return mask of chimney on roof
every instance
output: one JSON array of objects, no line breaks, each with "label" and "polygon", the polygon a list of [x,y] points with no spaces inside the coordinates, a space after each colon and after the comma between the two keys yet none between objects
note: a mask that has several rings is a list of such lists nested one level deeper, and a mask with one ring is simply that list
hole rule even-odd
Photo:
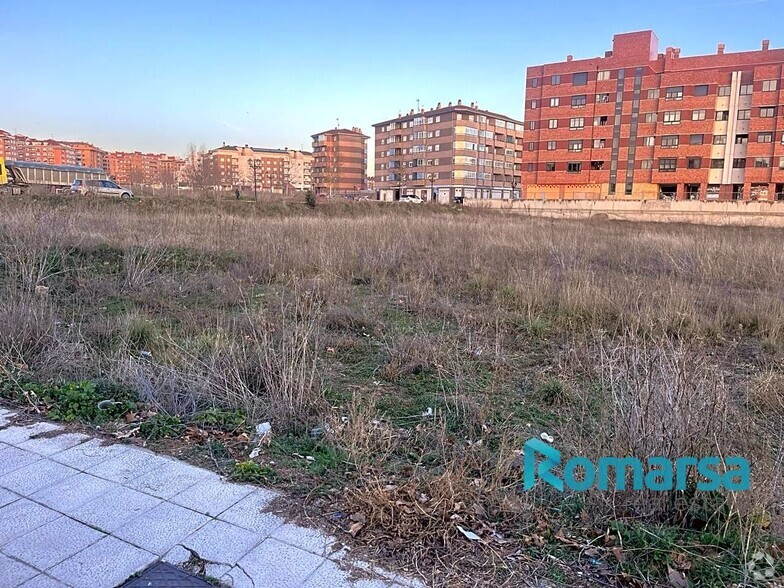
[{"label": "chimney on roof", "polygon": [[438,102],[436,108],[436,109],[440,109],[441,107],[441,102]]},{"label": "chimney on roof", "polygon": [[724,54],[725,48],[725,44],[723,43],[719,43],[717,49],[717,54],[721,55]]},{"label": "chimney on roof", "polygon": [[448,107],[451,107],[452,106],[452,102],[451,101],[448,103]]},{"label": "chimney on roof", "polygon": [[245,144],[245,148],[248,148],[250,146],[247,144]]},{"label": "chimney on roof", "polygon": [[566,57],[566,61],[569,62],[571,62],[573,59],[573,55],[567,55]]},{"label": "chimney on roof", "polygon": [[605,58],[609,58],[613,56],[613,51],[611,50],[606,50],[604,56]]},{"label": "chimney on roof", "polygon": [[409,113],[409,115],[413,115],[414,114],[414,110],[412,108]]},{"label": "chimney on roof", "polygon": [[457,103],[458,106],[462,105],[462,101],[460,98]]},{"label": "chimney on roof", "polygon": [[672,47],[667,47],[665,50],[665,56],[668,58],[672,58],[674,53],[674,48]]},{"label": "chimney on roof", "polygon": [[768,39],[764,39],[763,41],[762,39],[762,50],[765,51],[769,50],[769,46],[770,42]]},{"label": "chimney on roof", "polygon": [[675,47],[677,48],[673,48],[673,57],[675,58],[679,58],[681,50],[679,47]]},{"label": "chimney on roof", "polygon": [[475,103],[473,102],[471,102],[470,105],[471,108],[475,108]]}]

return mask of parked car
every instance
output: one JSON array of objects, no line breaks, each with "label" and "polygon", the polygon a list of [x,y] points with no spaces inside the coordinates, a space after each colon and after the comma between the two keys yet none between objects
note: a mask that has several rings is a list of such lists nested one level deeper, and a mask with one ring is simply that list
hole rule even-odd
[{"label": "parked car", "polygon": [[110,196],[118,196],[124,199],[129,199],[135,197],[130,188],[123,188],[116,183],[110,180],[88,179],[77,179],[71,185],[68,193],[72,194]]},{"label": "parked car", "polygon": [[416,196],[405,196],[400,198],[400,202],[413,203],[420,204],[424,202],[422,199]]}]

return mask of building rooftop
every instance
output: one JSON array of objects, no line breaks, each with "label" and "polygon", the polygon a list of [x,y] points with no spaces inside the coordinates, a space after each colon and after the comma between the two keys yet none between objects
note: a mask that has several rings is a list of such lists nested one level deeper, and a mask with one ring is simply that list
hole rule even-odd
[{"label": "building rooftop", "polygon": [[361,129],[356,127],[352,129],[340,128],[332,129],[311,135],[315,140],[319,135],[328,134],[340,134],[357,135],[362,137],[366,139],[370,138],[362,133]]},{"label": "building rooftop", "polygon": [[434,108],[427,110],[423,108],[418,112],[411,110],[407,114],[401,113],[397,117],[373,124],[374,128],[380,126],[406,118],[418,116],[439,114],[447,112],[458,111],[485,115],[523,125],[523,121],[515,119],[509,116],[497,113],[487,110],[481,110],[475,102],[468,105],[463,104],[460,99],[455,105],[450,101],[445,107],[440,102]]}]

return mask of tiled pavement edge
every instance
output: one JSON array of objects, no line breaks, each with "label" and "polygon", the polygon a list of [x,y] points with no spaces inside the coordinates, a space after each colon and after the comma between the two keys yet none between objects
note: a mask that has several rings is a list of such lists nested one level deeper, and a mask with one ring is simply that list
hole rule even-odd
[{"label": "tiled pavement edge", "polygon": [[159,559],[174,564],[186,562],[194,553],[207,562],[206,573],[235,588],[396,588],[421,584],[361,562],[349,561],[333,536],[287,522],[272,513],[262,512],[277,495],[265,489],[227,482],[214,473],[139,448],[123,445],[107,445],[85,435],[62,432],[59,426],[44,422],[26,426],[12,424],[13,413],[0,407],[0,588],[112,588]]}]

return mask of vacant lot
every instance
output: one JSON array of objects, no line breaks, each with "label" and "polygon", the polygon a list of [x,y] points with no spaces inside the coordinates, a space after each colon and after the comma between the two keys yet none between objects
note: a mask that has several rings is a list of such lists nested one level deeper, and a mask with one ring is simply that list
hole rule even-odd
[{"label": "vacant lot", "polygon": [[[784,237],[776,230],[534,220],[469,210],[396,206],[221,203],[149,200],[131,203],[1,200],[0,206],[0,395],[59,419],[85,421],[121,435],[142,438],[243,479],[284,488],[326,523],[344,529],[347,542],[414,567],[430,584],[519,586],[535,577],[566,585],[622,585],[725,586],[780,572],[782,420],[784,413]],[[696,490],[696,471],[684,492],[556,492],[545,486],[523,492],[521,454],[523,442],[546,432],[565,456],[746,456],[753,463],[751,491],[706,493]],[[251,460],[254,426],[266,422],[272,427]],[[115,403],[98,411],[97,399]]]}]

